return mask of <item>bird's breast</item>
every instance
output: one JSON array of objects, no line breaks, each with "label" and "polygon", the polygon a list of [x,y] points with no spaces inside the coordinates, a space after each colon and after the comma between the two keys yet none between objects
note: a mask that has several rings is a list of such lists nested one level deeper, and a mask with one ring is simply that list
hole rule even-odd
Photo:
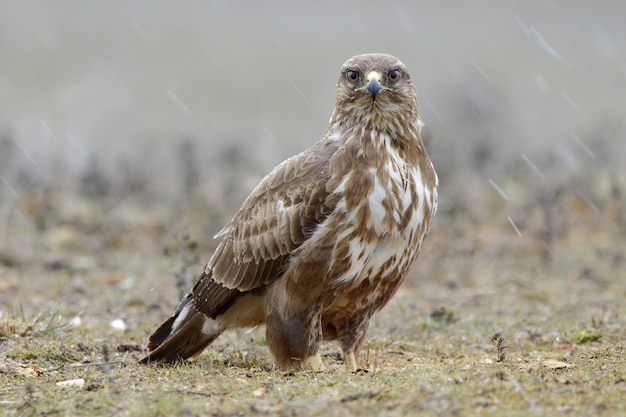
[{"label": "bird's breast", "polygon": [[[424,180],[419,166],[407,164],[395,151],[389,151],[383,164],[374,164],[361,170],[354,170],[349,175],[358,178],[346,178],[343,184],[342,199],[339,204],[346,226],[336,241],[331,270],[336,267],[341,273],[335,275],[335,283],[346,284],[352,288],[362,285],[365,280],[372,282],[379,280],[401,281],[416,258],[423,239],[427,234],[436,199]],[[359,201],[349,207],[351,201]],[[353,184],[354,190],[346,185]]]}]

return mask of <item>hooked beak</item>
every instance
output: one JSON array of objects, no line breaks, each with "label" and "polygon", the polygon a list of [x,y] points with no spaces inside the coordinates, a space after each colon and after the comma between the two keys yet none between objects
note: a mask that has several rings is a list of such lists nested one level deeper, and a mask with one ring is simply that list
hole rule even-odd
[{"label": "hooked beak", "polygon": [[377,94],[382,91],[386,90],[393,91],[393,89],[382,85],[382,75],[378,71],[372,70],[367,75],[365,79],[365,84],[359,87],[354,89],[354,91],[361,92],[366,90],[370,93],[373,102],[375,102]]},{"label": "hooked beak", "polygon": [[367,85],[366,83],[366,88],[368,92],[369,92],[371,96],[373,101],[375,101],[376,96],[383,88],[381,84],[382,76],[376,71],[372,71],[367,74],[366,79]]}]

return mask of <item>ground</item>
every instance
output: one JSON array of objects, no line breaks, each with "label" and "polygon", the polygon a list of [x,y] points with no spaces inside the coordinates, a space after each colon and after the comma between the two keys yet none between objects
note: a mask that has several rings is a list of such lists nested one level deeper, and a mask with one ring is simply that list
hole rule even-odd
[{"label": "ground", "polygon": [[[64,2],[0,2],[1,97],[0,126],[0,416],[75,415],[452,415],[467,416],[626,415],[626,243],[626,135],[624,129],[626,2],[517,1],[495,2],[421,2],[402,0],[381,7],[380,2],[186,2],[183,8],[164,2],[87,2],[72,0]],[[385,309],[375,316],[358,361],[367,372],[345,373],[336,343],[323,344],[328,372],[287,374],[274,370],[262,329],[227,332],[193,364],[158,367],[137,365],[150,333],[169,316],[218,243],[211,237],[225,225],[260,178],[280,161],[310,146],[327,126],[340,64],[357,53],[390,52],[407,64],[417,89],[426,145],[440,178],[440,205],[432,231],[407,282]]]},{"label": "ground", "polygon": [[[3,233],[12,239],[0,255],[0,414],[13,415],[327,415],[550,415],[567,412],[590,416],[626,414],[625,296],[623,231],[609,201],[595,211],[578,207],[577,201],[553,201],[554,206],[567,206],[583,227],[568,226],[553,233],[559,237],[547,242],[530,233],[519,236],[507,221],[472,222],[452,210],[443,210],[408,281],[385,309],[375,316],[359,359],[364,370],[353,374],[344,371],[337,344],[322,345],[328,371],[285,373],[274,369],[262,328],[227,332],[194,363],[156,367],[137,364],[151,331],[172,312],[181,296],[217,243],[208,237],[220,228],[216,221],[222,214],[208,213],[202,200],[181,207],[162,207],[132,201],[109,201],[50,193],[22,198],[10,211],[4,210]],[[78,385],[59,383],[79,379]]]}]

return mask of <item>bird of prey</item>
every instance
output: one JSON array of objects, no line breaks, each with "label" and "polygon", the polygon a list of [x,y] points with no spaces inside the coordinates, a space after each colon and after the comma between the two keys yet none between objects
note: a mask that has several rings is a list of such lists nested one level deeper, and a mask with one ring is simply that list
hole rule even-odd
[{"label": "bird of prey", "polygon": [[192,289],[183,299],[173,315],[151,335],[148,345],[149,353],[139,361],[161,363],[195,358],[227,328],[253,326],[265,323],[267,344],[279,369],[325,369],[318,348],[322,340],[337,340],[343,352],[345,367],[351,371],[357,370],[357,360],[371,317],[387,303],[401,285],[417,257],[436,210],[438,178],[420,136],[423,124],[419,116],[415,88],[405,65],[394,56],[376,53],[356,56],[347,60],[341,68],[335,94],[335,106],[326,132],[312,147],[278,165],[258,184],[226,227],[215,236],[223,238]]}]

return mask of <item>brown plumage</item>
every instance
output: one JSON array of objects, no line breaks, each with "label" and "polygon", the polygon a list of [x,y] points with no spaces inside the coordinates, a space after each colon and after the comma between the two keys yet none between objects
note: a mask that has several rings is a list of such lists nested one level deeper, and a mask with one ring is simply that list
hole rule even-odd
[{"label": "brown plumage", "polygon": [[420,137],[421,126],[414,87],[406,68],[397,58],[384,54],[367,54],[351,58],[342,67],[336,88],[335,107],[327,131],[311,148],[281,163],[255,188],[231,221],[217,236],[223,239],[189,294],[185,296],[174,315],[159,327],[149,339],[149,353],[141,362],[168,362],[196,357],[227,328],[265,324],[267,342],[278,366],[283,369],[304,367],[308,363],[315,371],[323,367],[318,344],[323,340],[338,340],[344,354],[346,367],[356,371],[356,360],[371,317],[388,302],[405,278],[418,254],[437,206],[437,177]]}]

